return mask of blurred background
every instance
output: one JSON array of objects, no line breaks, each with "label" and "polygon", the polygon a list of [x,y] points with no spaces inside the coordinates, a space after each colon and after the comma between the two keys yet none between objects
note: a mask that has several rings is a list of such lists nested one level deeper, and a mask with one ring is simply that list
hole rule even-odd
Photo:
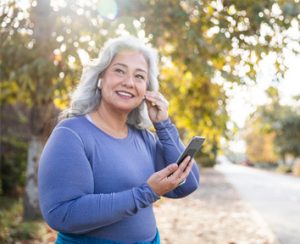
[{"label": "blurred background", "polygon": [[56,123],[57,114],[68,105],[70,93],[79,81],[82,68],[89,59],[96,58],[104,42],[109,38],[131,34],[143,39],[159,51],[160,59],[160,89],[170,102],[170,116],[179,129],[182,138],[186,143],[194,135],[201,135],[207,138],[202,150],[196,157],[202,168],[228,163],[279,173],[298,179],[300,175],[300,8],[299,0],[214,0],[189,0],[185,1],[175,0],[37,0],[0,0],[0,56],[1,150],[0,175],[0,242],[7,243],[48,243],[53,241],[53,232],[41,219],[38,202],[37,175],[39,156],[44,144]]}]

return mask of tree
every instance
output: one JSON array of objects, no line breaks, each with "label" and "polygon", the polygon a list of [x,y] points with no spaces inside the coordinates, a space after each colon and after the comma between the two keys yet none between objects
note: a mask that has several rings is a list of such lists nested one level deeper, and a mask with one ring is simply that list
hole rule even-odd
[{"label": "tree", "polygon": [[44,143],[55,120],[58,112],[55,105],[64,104],[68,99],[68,92],[78,78],[81,67],[78,50],[83,49],[96,52],[99,49],[90,44],[92,33],[99,36],[94,40],[100,40],[104,35],[99,35],[99,18],[92,22],[89,15],[82,15],[78,10],[85,6],[76,6],[75,2],[70,8],[50,6],[50,0],[36,1],[31,1],[30,6],[24,7],[20,2],[11,0],[2,5],[0,9],[1,29],[1,103],[24,103],[28,108],[30,114],[27,121],[30,132],[27,166],[27,170],[24,209],[24,218],[32,219],[40,216],[37,189],[37,172],[39,157]]},{"label": "tree", "polygon": [[[12,99],[16,101],[21,101],[26,104],[30,108],[28,122],[30,130],[30,134],[27,164],[26,186],[25,190],[24,213],[25,218],[35,218],[40,215],[39,210],[37,188],[37,172],[39,156],[41,152],[45,138],[45,133],[55,110],[52,99],[53,91],[53,82],[56,77],[58,70],[51,59],[53,48],[51,41],[52,25],[50,1],[39,1],[35,7],[31,9],[30,19],[23,16],[30,13],[18,8],[17,2],[10,1],[8,6],[2,6],[2,13],[1,17],[3,25],[7,28],[2,29],[3,40],[1,42],[1,65],[3,69],[2,78],[2,89],[11,91],[9,97],[3,96],[2,100]],[[12,87],[18,87],[14,91]]]},{"label": "tree", "polygon": [[276,52],[278,56],[276,63],[278,70],[277,76],[284,73],[285,69],[281,52],[288,42],[295,42],[299,47],[299,41],[291,39],[286,32],[293,22],[299,22],[299,6],[296,1],[255,1],[251,0],[225,1],[192,1],[170,0],[161,1],[153,0],[149,1],[129,1],[118,1],[130,16],[134,15],[146,32],[154,46],[158,47],[161,54],[164,58],[162,64],[163,68],[161,77],[163,89],[170,101],[171,114],[185,137],[190,137],[194,134],[202,134],[207,138],[204,149],[213,161],[219,146],[220,137],[226,135],[226,123],[228,116],[225,108],[227,98],[221,83],[216,82],[214,78],[222,76],[224,80],[246,85],[249,79],[254,81],[260,60],[267,54],[271,52]]},{"label": "tree", "polygon": [[274,140],[276,136],[276,132],[268,130],[268,125],[263,122],[261,117],[256,114],[247,122],[245,134],[245,139],[247,147],[246,148],[246,153],[247,157],[251,162],[256,163],[265,163],[276,164],[279,158],[277,153],[274,147]]},{"label": "tree", "polygon": [[285,157],[285,155],[290,154],[294,156],[295,158],[300,156],[300,143],[299,145],[300,137],[300,115],[295,113],[285,118],[278,122],[281,124],[276,128],[277,135],[276,133],[275,143],[277,147],[279,152],[282,156],[283,160]]},{"label": "tree", "polygon": [[280,104],[280,99],[278,90],[274,87],[268,87],[267,92],[270,99],[270,103],[258,107],[247,123],[247,128],[245,137],[247,144],[247,154],[250,160],[254,162],[268,162],[277,163],[279,157],[284,163],[286,154],[290,154],[295,157],[299,156],[299,141],[300,137],[299,130],[299,123],[300,119],[299,112],[299,107],[294,107]]},{"label": "tree", "polygon": [[[195,134],[202,134],[207,138],[205,150],[209,160],[214,160],[219,144],[220,136],[226,132],[226,122],[228,118],[226,110],[226,95],[220,82],[215,81],[215,77],[223,76],[227,81],[238,82],[246,75],[254,80],[257,63],[269,51],[279,52],[286,46],[288,36],[283,33],[288,29],[292,21],[298,21],[299,8],[295,1],[267,1],[259,2],[251,0],[239,1],[185,1],[173,0],[159,1],[155,0],[141,1],[76,1],[71,2],[43,0],[29,1],[30,5],[26,8],[22,5],[23,1],[9,0],[0,6],[1,31],[0,50],[1,84],[1,102],[14,104],[18,101],[24,103],[30,111],[28,121],[31,137],[29,145],[25,213],[26,218],[38,215],[38,207],[36,181],[37,164],[40,151],[49,131],[49,123],[56,113],[56,106],[64,107],[68,100],[68,93],[78,80],[81,68],[80,57],[85,50],[94,58],[106,38],[120,35],[124,30],[138,36],[144,32],[145,36],[154,46],[159,48],[162,68],[161,77],[161,88],[171,102],[170,113],[178,125],[183,136],[188,139]],[[274,14],[273,8],[279,10],[279,14]],[[103,4],[112,4],[110,9]],[[116,6],[120,7],[117,15]],[[280,33],[283,37],[277,38]],[[264,27],[267,31],[261,31]]]}]

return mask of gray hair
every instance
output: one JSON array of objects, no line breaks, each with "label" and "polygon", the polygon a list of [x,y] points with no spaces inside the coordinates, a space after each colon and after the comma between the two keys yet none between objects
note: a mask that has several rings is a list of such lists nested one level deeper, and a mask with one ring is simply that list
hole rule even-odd
[{"label": "gray hair", "polygon": [[[149,73],[147,89],[151,91],[158,91],[159,87],[157,76],[158,76],[158,58],[156,50],[146,45],[140,40],[134,37],[130,36],[128,37],[121,37],[108,40],[100,52],[98,58],[90,61],[83,69],[82,75],[79,83],[72,95],[70,107],[62,112],[59,117],[60,120],[80,115],[84,115],[96,109],[100,102],[101,98],[101,93],[98,88],[98,82],[101,75],[103,74],[110,64],[115,56],[120,52],[126,50],[131,50],[140,52],[147,61]],[[152,124],[148,116],[147,109],[144,101],[142,104],[131,112],[128,117],[128,123],[140,129],[143,128],[148,128]]]}]

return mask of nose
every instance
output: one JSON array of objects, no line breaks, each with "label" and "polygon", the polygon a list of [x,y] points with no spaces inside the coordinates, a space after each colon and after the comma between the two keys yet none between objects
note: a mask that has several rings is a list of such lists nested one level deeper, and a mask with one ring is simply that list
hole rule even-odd
[{"label": "nose", "polygon": [[124,79],[123,84],[129,87],[133,87],[134,85],[134,80],[132,76],[130,75],[129,75]]}]

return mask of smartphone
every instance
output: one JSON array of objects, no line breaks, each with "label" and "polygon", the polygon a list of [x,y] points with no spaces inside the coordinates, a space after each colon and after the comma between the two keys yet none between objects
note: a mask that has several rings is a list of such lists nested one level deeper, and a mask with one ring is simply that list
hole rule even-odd
[{"label": "smartphone", "polygon": [[199,151],[202,145],[206,138],[198,136],[194,136],[184,151],[180,156],[176,162],[178,165],[188,156],[190,156],[192,159],[196,153],[197,152]]}]

